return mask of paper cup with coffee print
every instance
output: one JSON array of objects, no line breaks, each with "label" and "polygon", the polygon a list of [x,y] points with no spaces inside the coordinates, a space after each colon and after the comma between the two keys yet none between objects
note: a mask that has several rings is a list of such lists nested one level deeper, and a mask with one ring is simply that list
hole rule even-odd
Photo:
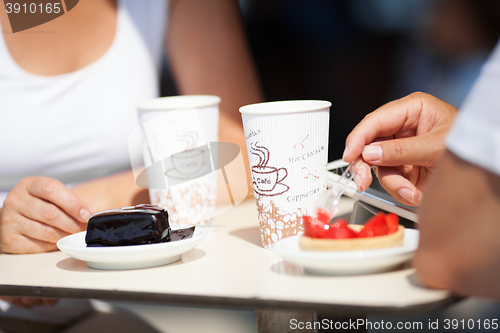
[{"label": "paper cup with coffee print", "polygon": [[210,142],[214,143],[218,142],[218,122],[220,97],[215,96],[193,95],[166,97],[146,101],[138,105],[139,117],[144,144],[144,160],[151,203],[167,209],[172,223],[209,225],[213,223],[216,212],[217,184],[217,173],[212,171],[217,170],[217,160],[210,148]]},{"label": "paper cup with coffee print", "polygon": [[272,248],[275,243],[282,238],[294,235],[303,230],[302,215],[315,215],[314,206],[321,192],[326,189],[326,166],[327,162],[330,102],[324,101],[305,100],[301,101],[285,101],[262,103],[240,107],[244,126],[255,197],[259,218],[262,242],[265,248]]}]

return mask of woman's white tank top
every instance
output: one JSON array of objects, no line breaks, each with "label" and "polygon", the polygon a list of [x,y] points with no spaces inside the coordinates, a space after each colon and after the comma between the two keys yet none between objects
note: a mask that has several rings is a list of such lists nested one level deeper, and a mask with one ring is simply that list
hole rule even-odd
[{"label": "woman's white tank top", "polygon": [[118,0],[117,28],[112,45],[102,57],[82,69],[66,74],[55,76],[41,76],[24,71],[12,58],[2,36],[0,36],[0,207],[6,194],[21,178],[31,175],[41,175],[56,178],[67,184],[75,183],[107,175],[130,168],[128,136],[139,124],[135,105],[141,101],[158,96],[160,67],[162,58],[162,48],[166,23],[167,6],[165,0]]}]

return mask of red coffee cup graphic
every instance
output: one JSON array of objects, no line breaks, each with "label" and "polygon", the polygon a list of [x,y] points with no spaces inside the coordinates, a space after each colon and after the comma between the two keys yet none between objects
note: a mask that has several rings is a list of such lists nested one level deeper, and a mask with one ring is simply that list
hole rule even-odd
[{"label": "red coffee cup graphic", "polygon": [[258,145],[258,142],[255,142],[250,145],[250,152],[259,158],[259,163],[253,166],[252,169],[253,184],[255,192],[261,195],[268,196],[273,196],[281,194],[289,190],[288,185],[280,183],[288,176],[288,172],[286,168],[278,168],[267,165],[269,161],[270,152],[267,148],[261,145]]},{"label": "red coffee cup graphic", "polygon": [[286,178],[288,174],[287,170],[284,168],[280,168],[278,169],[274,167],[264,166],[253,166],[252,169],[253,181],[258,190],[264,192],[272,192],[278,184]]}]

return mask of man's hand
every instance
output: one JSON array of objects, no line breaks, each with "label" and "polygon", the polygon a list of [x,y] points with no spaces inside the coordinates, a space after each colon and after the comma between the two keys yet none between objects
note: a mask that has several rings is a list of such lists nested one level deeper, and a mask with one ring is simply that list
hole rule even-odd
[{"label": "man's hand", "polygon": [[401,99],[389,103],[369,114],[357,125],[347,138],[343,159],[347,162],[351,162],[361,155],[364,162],[359,164],[355,169],[356,173],[354,180],[360,190],[366,189],[371,183],[372,179],[370,168],[373,166],[381,184],[396,200],[408,205],[419,205],[422,198],[422,190],[430,173],[434,170],[445,151],[445,137],[453,122],[458,109],[428,94],[422,93],[414,93]]}]

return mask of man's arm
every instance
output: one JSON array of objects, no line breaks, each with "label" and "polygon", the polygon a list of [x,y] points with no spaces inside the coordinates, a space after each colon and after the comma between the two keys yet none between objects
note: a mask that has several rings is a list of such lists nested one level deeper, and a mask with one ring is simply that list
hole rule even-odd
[{"label": "man's arm", "polygon": [[426,187],[423,202],[419,212],[420,243],[415,258],[415,266],[420,279],[426,286],[450,289],[458,294],[491,297],[500,297],[500,177],[486,170],[469,163],[447,152]]}]

